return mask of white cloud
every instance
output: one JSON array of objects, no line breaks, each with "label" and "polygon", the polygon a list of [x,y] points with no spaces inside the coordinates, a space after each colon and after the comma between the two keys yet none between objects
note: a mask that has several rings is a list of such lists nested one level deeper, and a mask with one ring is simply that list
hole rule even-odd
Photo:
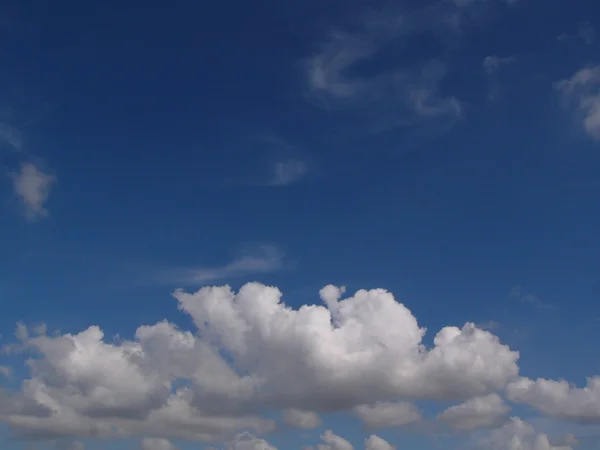
[{"label": "white cloud", "polygon": [[579,421],[600,423],[600,377],[592,377],[587,379],[587,385],[583,388],[576,387],[563,380],[558,381],[543,379],[531,380],[527,378],[521,378],[508,384],[506,389],[507,397],[510,401],[527,404],[537,409],[548,416]]},{"label": "white cloud", "polygon": [[297,428],[306,429],[313,429],[319,427],[322,423],[322,422],[318,414],[312,411],[304,411],[296,409],[288,409],[283,412],[283,420],[288,424]]},{"label": "white cloud", "polygon": [[[464,399],[497,391],[518,374],[518,353],[511,350],[490,333],[467,323],[463,328],[445,327],[435,337],[429,350],[421,342],[425,333],[409,310],[384,289],[360,290],[348,298],[340,299],[342,289],[331,286],[321,290],[322,300],[331,306],[304,306],[296,311],[282,303],[279,289],[249,282],[236,293],[228,287],[205,287],[192,294],[179,290],[174,293],[180,309],[191,316],[198,333],[180,330],[166,321],[138,327],[134,340],[106,340],[99,327],[93,326],[77,334],[39,335],[20,329],[21,347],[39,355],[27,361],[32,376],[25,380],[21,393],[3,395],[0,419],[21,435],[43,437],[123,437],[140,435],[154,438],[225,442],[240,431],[263,433],[274,430],[275,421],[260,417],[266,411],[293,409],[318,412],[350,409],[383,401],[392,402],[401,399]],[[326,433],[325,445],[341,449],[338,438]],[[383,413],[379,419],[392,420]],[[381,411],[374,408],[374,417]]]},{"label": "white cloud", "polygon": [[542,433],[537,433],[531,425],[516,417],[512,417],[509,422],[502,427],[491,431],[489,435],[479,441],[479,446],[484,449],[499,450],[570,450],[572,447],[564,446],[557,447],[551,444],[547,435]]},{"label": "white cloud", "polygon": [[577,119],[581,121],[583,127],[587,134],[595,140],[600,141],[600,65],[583,68],[574,74],[569,78],[558,82],[554,85],[561,95],[565,106],[574,110],[576,115]]},{"label": "white cloud", "polygon": [[395,450],[396,446],[393,446],[383,439],[375,435],[370,435],[365,441],[365,450]]},{"label": "white cloud", "polygon": [[229,445],[227,450],[277,450],[277,448],[271,445],[263,439],[258,438],[253,435],[249,433],[240,433]]},{"label": "white cloud", "polygon": [[144,438],[141,442],[141,450],[176,450],[177,448],[169,441],[165,439],[155,438]]},{"label": "white cloud", "polygon": [[284,161],[281,161],[275,164],[273,171],[273,177],[270,184],[274,186],[282,186],[289,185],[298,181],[307,174],[307,165],[303,161],[297,160],[288,160]]},{"label": "white cloud", "polygon": [[352,444],[345,439],[339,436],[334,434],[331,430],[327,430],[321,437],[324,444],[317,445],[317,450],[353,450]]},{"label": "white cloud", "polygon": [[240,277],[265,273],[269,273],[280,269],[284,266],[283,259],[283,253],[277,246],[270,244],[249,246],[243,250],[241,255],[229,263],[219,267],[199,267],[171,268],[157,271],[153,274],[152,281],[154,282],[170,284],[202,284],[216,281],[228,278]]},{"label": "white cloud", "polygon": [[422,419],[422,414],[414,405],[408,402],[397,402],[393,403],[379,402],[372,405],[363,405],[357,406],[354,410],[356,414],[367,427],[372,429],[379,428],[384,428],[397,427],[418,421]]},{"label": "white cloud", "polygon": [[505,420],[510,409],[504,402],[500,396],[496,394],[492,394],[482,397],[475,397],[459,405],[453,406],[444,411],[438,418],[452,427],[459,430],[472,430],[477,428],[495,426]]},{"label": "white cloud", "polygon": [[11,176],[15,193],[24,205],[27,219],[34,219],[46,216],[48,212],[45,207],[46,202],[50,193],[50,189],[57,179],[54,176],[43,172],[33,163],[22,163],[18,173],[12,173]]}]

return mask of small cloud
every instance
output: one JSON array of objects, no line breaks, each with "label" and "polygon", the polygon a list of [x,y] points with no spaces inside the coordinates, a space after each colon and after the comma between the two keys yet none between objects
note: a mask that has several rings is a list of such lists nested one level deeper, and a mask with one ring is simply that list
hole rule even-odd
[{"label": "small cloud", "polygon": [[600,141],[600,65],[583,68],[568,78],[555,83],[555,87],[561,96],[564,107],[571,110],[575,113],[577,120],[581,122],[584,130],[593,140]]},{"label": "small cloud", "polygon": [[10,367],[4,366],[0,366],[0,375],[1,375],[6,378],[10,378],[12,374],[12,369],[11,371]]},{"label": "small cloud", "polygon": [[15,194],[20,200],[24,206],[27,219],[32,220],[47,216],[48,214],[45,204],[49,196],[51,188],[56,180],[55,176],[43,172],[34,163],[22,163],[19,172],[11,174]]},{"label": "small cloud", "polygon": [[11,126],[2,122],[0,125],[0,143],[2,143],[9,146],[12,150],[19,151],[22,149],[22,135],[18,130]]},{"label": "small cloud", "polygon": [[289,160],[276,163],[274,169],[273,178],[270,184],[273,186],[283,186],[291,184],[300,180],[307,172],[307,164],[298,160]]},{"label": "small cloud", "polygon": [[490,75],[496,74],[498,70],[502,67],[516,62],[516,58],[513,56],[501,57],[494,55],[491,56],[486,56],[483,60],[482,65],[485,71]]},{"label": "small cloud", "polygon": [[273,272],[279,270],[284,267],[283,258],[283,254],[279,248],[274,245],[268,244],[249,248],[244,254],[225,265],[216,267],[193,267],[159,270],[153,280],[161,283],[172,284],[201,284],[221,280],[227,278],[232,278]]},{"label": "small cloud", "polygon": [[514,286],[511,290],[509,294],[510,299],[518,301],[522,303],[531,305],[537,308],[543,309],[547,309],[552,307],[539,299],[539,297],[532,293],[525,292],[521,286]]},{"label": "small cloud", "polygon": [[585,44],[590,45],[594,43],[596,35],[595,30],[589,22],[586,22],[580,25],[575,33],[563,33],[557,36],[557,40],[563,42],[571,41],[576,40],[582,40]]},{"label": "small cloud", "polygon": [[495,330],[496,330],[502,327],[500,323],[496,321],[491,320],[489,321],[482,322],[476,324],[477,328],[478,328],[490,331]]}]

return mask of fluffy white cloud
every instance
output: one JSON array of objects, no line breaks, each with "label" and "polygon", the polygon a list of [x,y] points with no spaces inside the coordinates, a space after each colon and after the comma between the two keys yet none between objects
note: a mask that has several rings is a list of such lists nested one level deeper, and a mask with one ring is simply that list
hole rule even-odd
[{"label": "fluffy white cloud", "polygon": [[365,450],[395,450],[396,446],[393,446],[383,439],[375,435],[370,435],[365,441]]},{"label": "fluffy white cloud", "polygon": [[491,431],[488,436],[480,440],[479,444],[481,448],[496,450],[571,450],[570,446],[562,446],[558,447],[551,444],[547,435],[542,433],[537,433],[531,425],[516,417],[512,417],[509,422],[502,427]]},{"label": "fluffy white cloud", "polygon": [[318,414],[312,411],[304,411],[296,409],[288,409],[283,412],[283,420],[288,424],[297,428],[306,429],[311,429],[319,427],[322,423],[322,422]]},{"label": "fluffy white cloud", "polygon": [[569,78],[556,83],[557,90],[561,93],[565,106],[574,108],[578,118],[582,121],[583,128],[594,140],[600,140],[600,65],[582,68]]},{"label": "fluffy white cloud", "polygon": [[354,448],[350,442],[343,438],[339,436],[334,434],[331,430],[327,430],[321,437],[324,444],[317,445],[317,450],[353,450]]},{"label": "fluffy white cloud", "polygon": [[228,450],[277,450],[277,448],[271,445],[263,439],[258,438],[251,434],[246,432],[244,432],[236,436],[234,440],[228,445]]},{"label": "fluffy white cloud", "polygon": [[421,412],[412,404],[408,402],[395,402],[393,403],[379,402],[372,405],[363,405],[357,406],[354,410],[357,415],[368,428],[382,428],[397,427],[421,420],[422,416]]},{"label": "fluffy white cloud", "polygon": [[[400,399],[464,399],[497,391],[518,374],[518,355],[490,333],[467,323],[463,328],[445,327],[437,333],[430,349],[421,342],[425,333],[409,310],[384,289],[362,290],[342,300],[343,290],[330,285],[321,290],[322,302],[329,306],[305,305],[296,311],[282,303],[279,289],[249,282],[236,293],[228,287],[205,287],[194,293],[174,292],[180,309],[191,316],[198,333],[180,330],[168,321],[139,327],[133,340],[106,340],[101,329],[95,325],[77,334],[47,335],[43,328],[32,334],[19,327],[20,348],[38,354],[28,362],[32,377],[24,381],[21,393],[3,395],[6,400],[0,408],[0,418],[20,434],[40,436],[146,436],[150,438],[226,441],[242,430],[260,434],[275,429],[274,421],[260,417],[264,411],[287,410],[287,421],[309,429],[320,421],[316,413],[354,408],[367,424],[389,426],[417,419],[419,413],[403,403],[392,403]],[[337,441],[328,434],[326,445],[334,446]]]},{"label": "fluffy white cloud", "polygon": [[176,448],[169,440],[158,438],[144,438],[141,442],[141,450],[176,450],[177,446]]},{"label": "fluffy white cloud", "polygon": [[439,420],[445,422],[455,429],[466,430],[471,430],[482,427],[487,427],[497,425],[505,419],[510,409],[504,402],[500,396],[496,394],[492,394],[482,397],[474,397],[459,405],[450,407],[438,416]]},{"label": "fluffy white cloud", "polygon": [[588,377],[587,384],[584,388],[575,387],[563,380],[558,381],[545,379],[532,380],[527,378],[521,378],[508,384],[506,391],[508,399],[514,402],[527,404],[550,416],[560,418],[586,422],[593,422],[600,423],[600,377]]},{"label": "fluffy white cloud", "polygon": [[54,176],[43,172],[34,163],[22,163],[19,172],[11,174],[14,190],[16,195],[21,201],[25,208],[27,219],[34,219],[48,215],[45,205],[50,193],[50,189],[56,180]]}]

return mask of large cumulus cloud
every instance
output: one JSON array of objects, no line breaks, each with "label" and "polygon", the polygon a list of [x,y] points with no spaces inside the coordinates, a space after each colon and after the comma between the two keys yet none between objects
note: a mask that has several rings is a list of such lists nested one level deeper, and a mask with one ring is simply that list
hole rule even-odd
[{"label": "large cumulus cloud", "polygon": [[28,361],[30,375],[18,393],[2,394],[8,399],[0,409],[0,418],[21,434],[43,436],[142,436],[162,439],[227,440],[241,431],[264,433],[275,429],[275,420],[263,418],[263,411],[284,410],[284,420],[300,428],[313,428],[320,424],[319,412],[352,409],[370,426],[394,426],[420,419],[420,413],[405,401],[415,399],[464,401],[500,390],[518,376],[519,353],[502,344],[496,336],[469,323],[439,330],[429,348],[422,343],[426,331],[406,307],[384,289],[361,290],[343,299],[344,289],[329,285],[320,291],[320,304],[294,309],[285,305],[277,288],[249,282],[236,293],[228,286],[202,288],[196,292],[175,291],[178,308],[191,317],[197,329],[187,332],[166,321],[138,327],[132,340],[108,339],[97,325],[75,334],[49,335],[42,329],[33,334],[20,331],[20,348],[36,355]]}]

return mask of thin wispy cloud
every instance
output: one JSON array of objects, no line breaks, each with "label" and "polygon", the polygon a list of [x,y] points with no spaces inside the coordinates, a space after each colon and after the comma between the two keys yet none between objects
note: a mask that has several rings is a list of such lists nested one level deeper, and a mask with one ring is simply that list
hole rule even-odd
[{"label": "thin wispy cloud", "polygon": [[552,306],[544,302],[536,295],[532,293],[525,291],[522,287],[517,285],[512,288],[509,294],[509,298],[516,301],[520,302],[524,304],[528,304],[536,308],[541,309],[550,309]]},{"label": "thin wispy cloud", "polygon": [[56,177],[43,171],[34,163],[29,162],[22,163],[18,172],[14,172],[10,174],[13,184],[14,193],[19,198],[25,209],[25,215],[28,220],[35,220],[44,217],[48,215],[48,211],[45,206],[49,196],[52,187],[56,181]]},{"label": "thin wispy cloud", "polygon": [[305,162],[298,160],[289,160],[276,163],[273,172],[273,177],[270,184],[274,186],[284,186],[292,184],[298,181],[307,174],[307,166]]},{"label": "thin wispy cloud", "polygon": [[20,151],[23,145],[22,136],[19,130],[5,123],[0,123],[0,144],[7,147],[12,150],[16,151]]},{"label": "thin wispy cloud", "polygon": [[563,41],[571,41],[576,40],[583,41],[587,45],[592,45],[595,41],[596,37],[596,33],[594,27],[588,22],[580,24],[576,32],[572,33],[563,33],[558,36],[556,40]]},{"label": "thin wispy cloud", "polygon": [[578,71],[569,78],[560,81],[555,84],[556,89],[560,95],[565,108],[573,112],[577,121],[581,123],[583,129],[593,140],[600,141],[600,65],[586,67]]},{"label": "thin wispy cloud", "polygon": [[493,75],[497,73],[499,69],[505,66],[516,62],[516,57],[512,56],[501,57],[496,55],[491,55],[485,57],[482,63],[483,68],[489,75]]},{"label": "thin wispy cloud", "polygon": [[403,64],[393,68],[381,70],[369,75],[360,73],[360,68],[370,64],[386,46],[395,45],[401,50],[409,38],[431,30],[433,23],[440,22],[437,17],[421,11],[417,14],[408,15],[395,12],[386,11],[377,13],[365,14],[363,21],[351,31],[342,29],[334,29],[321,44],[318,51],[304,63],[308,88],[308,96],[317,105],[328,110],[349,110],[361,115],[371,123],[370,129],[379,131],[441,118],[458,118],[461,114],[461,105],[457,98],[440,93],[439,86],[446,73],[446,65],[437,58]]},{"label": "thin wispy cloud", "polygon": [[213,267],[209,266],[187,267],[161,269],[156,271],[151,279],[152,282],[157,282],[161,284],[172,284],[195,285],[227,279],[243,277],[269,273],[282,269],[284,266],[283,253],[280,248],[275,245],[267,244],[268,245],[249,246],[242,254],[225,265]]}]

